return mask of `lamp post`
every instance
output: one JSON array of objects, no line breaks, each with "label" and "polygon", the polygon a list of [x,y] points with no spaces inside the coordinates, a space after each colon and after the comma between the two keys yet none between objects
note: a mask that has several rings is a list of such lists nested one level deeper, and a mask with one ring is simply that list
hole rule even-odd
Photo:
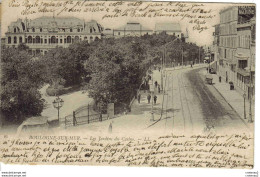
[{"label": "lamp post", "polygon": [[62,106],[63,106],[64,102],[60,97],[59,99],[59,95],[53,102],[54,109],[55,107],[58,111],[58,122],[59,120],[59,111]]},{"label": "lamp post", "polygon": [[164,44],[162,52],[161,68],[161,89],[162,91],[164,86],[163,85],[163,77],[165,73],[164,71],[166,67],[167,62],[166,61],[166,52],[167,52],[166,50],[169,44],[170,45],[172,43],[173,43],[179,38],[175,38],[175,39],[168,43]]}]

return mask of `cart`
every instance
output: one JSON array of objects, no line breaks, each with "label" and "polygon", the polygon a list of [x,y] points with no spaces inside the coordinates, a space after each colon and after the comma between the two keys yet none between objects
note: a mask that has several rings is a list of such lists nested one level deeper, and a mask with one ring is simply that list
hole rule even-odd
[{"label": "cart", "polygon": [[206,83],[211,85],[212,83],[213,77],[209,74],[207,74],[205,78]]}]

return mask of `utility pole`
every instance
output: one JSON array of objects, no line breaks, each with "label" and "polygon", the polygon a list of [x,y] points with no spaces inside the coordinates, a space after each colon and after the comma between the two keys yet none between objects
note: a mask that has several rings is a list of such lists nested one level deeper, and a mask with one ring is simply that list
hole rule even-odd
[{"label": "utility pole", "polygon": [[182,48],[182,69],[183,67],[183,46]]},{"label": "utility pole", "polygon": [[246,106],[245,102],[246,98],[246,93],[243,94],[244,102],[244,119],[246,119]]},{"label": "utility pole", "polygon": [[[164,56],[164,52],[162,53],[161,64],[161,90],[163,90],[163,64]],[[165,50],[165,49],[164,48],[164,50]]]},{"label": "utility pole", "polygon": [[150,69],[152,73],[151,82],[152,82],[150,86],[151,98],[152,99],[151,106],[151,117],[150,121],[154,121],[154,114],[153,110],[154,98],[154,92],[153,77],[152,64],[152,60],[151,62]]},{"label": "utility pole", "polygon": [[199,65],[200,63],[200,46],[199,48]]}]

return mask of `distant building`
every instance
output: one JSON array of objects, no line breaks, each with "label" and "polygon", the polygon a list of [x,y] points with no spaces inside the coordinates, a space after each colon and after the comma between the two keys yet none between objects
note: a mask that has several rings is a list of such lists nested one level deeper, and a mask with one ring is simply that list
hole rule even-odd
[{"label": "distant building", "polygon": [[114,37],[118,37],[135,36],[139,36],[139,37],[148,34],[146,35],[150,35],[153,34],[153,30],[150,29],[145,27],[139,23],[135,22],[128,22],[127,24],[119,28],[114,29],[113,31],[113,35]]},{"label": "distant building", "polygon": [[104,33],[102,33],[104,38],[109,38],[114,37],[114,30],[109,28],[105,28],[103,32]]},{"label": "distant building", "polygon": [[174,35],[178,38],[181,38],[182,36],[182,32],[180,26],[180,24],[178,23],[157,23],[155,26],[155,34],[158,34],[164,32],[169,35]]},{"label": "distant building", "polygon": [[54,48],[58,46],[63,47],[67,47],[72,43],[84,40],[90,42],[96,39],[100,39],[103,28],[100,24],[93,20],[89,22],[76,18],[72,17],[61,17],[57,18],[51,17],[41,17],[32,20],[26,19],[25,20],[19,19],[16,21],[11,23],[8,28],[8,32],[6,32],[6,38],[5,45],[8,47],[17,47],[19,44],[24,43],[30,48],[29,53],[34,55],[37,54],[44,54],[50,49]]}]

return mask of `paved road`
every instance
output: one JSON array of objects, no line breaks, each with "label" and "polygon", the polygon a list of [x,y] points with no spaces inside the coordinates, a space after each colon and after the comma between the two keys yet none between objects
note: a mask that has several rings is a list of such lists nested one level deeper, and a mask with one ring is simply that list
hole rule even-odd
[{"label": "paved road", "polygon": [[242,131],[247,131],[247,127],[236,112],[232,109],[219,92],[211,85],[206,84],[204,80],[204,75],[206,68],[189,68],[178,70],[168,70],[165,78],[164,76],[164,84],[165,92],[163,106],[164,113],[160,121],[156,122],[151,128],[157,128],[158,131],[160,127],[166,132],[172,132],[176,133],[180,132],[191,133],[201,133],[207,131],[217,132]]}]

